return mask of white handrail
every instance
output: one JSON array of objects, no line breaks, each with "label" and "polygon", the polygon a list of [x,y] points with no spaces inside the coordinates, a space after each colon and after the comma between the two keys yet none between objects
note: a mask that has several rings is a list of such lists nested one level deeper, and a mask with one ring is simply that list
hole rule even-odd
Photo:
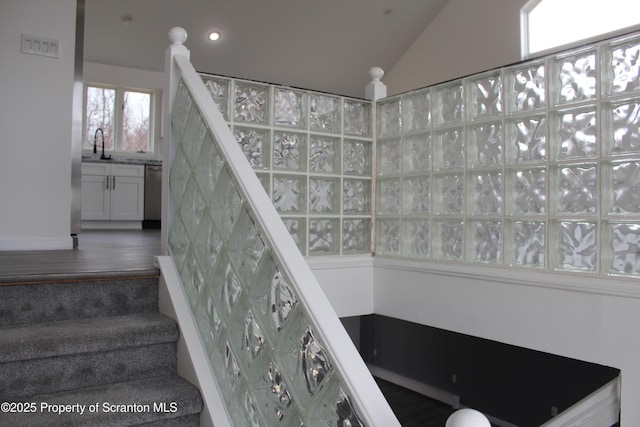
[{"label": "white handrail", "polygon": [[[181,45],[187,37],[184,31],[172,29],[171,33],[181,35],[177,38],[172,38],[173,45],[167,50],[168,71],[174,70],[178,72],[184,84],[188,88],[205,124],[219,143],[218,148],[227,166],[234,176],[245,203],[255,215],[254,219],[264,233],[263,237],[278,259],[300,300],[301,305],[340,375],[360,416],[367,425],[391,427],[400,425],[325,295],[256,176],[237,144],[231,132],[201,79],[189,61],[188,50]],[[165,106],[170,107],[176,92],[179,79],[169,72]],[[171,170],[175,148],[168,146],[166,159]],[[169,118],[165,118],[167,129],[164,135],[169,136],[169,145],[173,144]],[[166,228],[170,228],[172,207],[168,206],[165,214],[168,220]]]}]

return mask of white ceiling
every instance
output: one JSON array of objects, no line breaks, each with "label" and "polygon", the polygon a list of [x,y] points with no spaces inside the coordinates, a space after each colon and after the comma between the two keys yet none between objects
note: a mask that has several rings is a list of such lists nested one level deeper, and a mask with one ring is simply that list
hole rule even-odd
[{"label": "white ceiling", "polygon": [[[164,53],[169,44],[167,33],[174,25],[185,28],[189,36],[185,45],[191,50],[191,60],[198,71],[285,85],[362,98],[365,85],[371,80],[367,72],[373,65],[389,70],[449,0],[86,0],[85,17],[85,61],[158,71],[163,71]],[[222,33],[222,39],[214,45],[206,40],[207,33],[214,28]],[[133,16],[133,22],[127,26],[122,23],[123,14]]]}]

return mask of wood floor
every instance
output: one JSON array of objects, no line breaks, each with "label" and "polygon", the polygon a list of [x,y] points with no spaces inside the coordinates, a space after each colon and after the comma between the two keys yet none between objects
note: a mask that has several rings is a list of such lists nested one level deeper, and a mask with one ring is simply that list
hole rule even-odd
[{"label": "wood floor", "polygon": [[160,230],[154,229],[144,229],[142,230],[108,230],[104,231],[84,230],[78,236],[79,245],[77,249],[71,250],[23,251],[0,251],[0,283],[10,283],[17,280],[24,281],[32,280],[36,281],[44,275],[55,275],[78,276],[105,272],[113,275],[130,273],[151,272],[155,274],[154,257],[161,254],[160,235]]}]

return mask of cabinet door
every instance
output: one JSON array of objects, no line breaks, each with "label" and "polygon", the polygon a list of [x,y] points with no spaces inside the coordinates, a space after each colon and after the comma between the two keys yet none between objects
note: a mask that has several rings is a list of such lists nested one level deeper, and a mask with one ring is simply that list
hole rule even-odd
[{"label": "cabinet door", "polygon": [[111,220],[138,220],[142,221],[144,218],[144,178],[115,176],[117,177],[110,177],[112,185],[110,205],[111,203]]},{"label": "cabinet door", "polygon": [[108,220],[110,216],[109,202],[110,190],[111,185],[108,176],[92,175],[84,175],[81,179],[81,220]]}]

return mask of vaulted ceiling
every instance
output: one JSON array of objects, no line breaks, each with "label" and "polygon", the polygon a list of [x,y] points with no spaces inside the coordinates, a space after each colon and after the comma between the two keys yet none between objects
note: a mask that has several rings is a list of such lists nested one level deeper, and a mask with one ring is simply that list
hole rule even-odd
[{"label": "vaulted ceiling", "polygon": [[[164,69],[164,53],[169,43],[167,33],[174,26],[184,27],[189,35],[185,45],[191,50],[191,60],[198,71],[268,82],[362,98],[365,85],[371,80],[367,72],[373,65],[389,70],[449,0],[86,0],[85,17],[85,44],[84,53],[86,61],[157,71]],[[206,37],[211,30],[222,32],[222,38],[216,43],[209,42]]]}]

